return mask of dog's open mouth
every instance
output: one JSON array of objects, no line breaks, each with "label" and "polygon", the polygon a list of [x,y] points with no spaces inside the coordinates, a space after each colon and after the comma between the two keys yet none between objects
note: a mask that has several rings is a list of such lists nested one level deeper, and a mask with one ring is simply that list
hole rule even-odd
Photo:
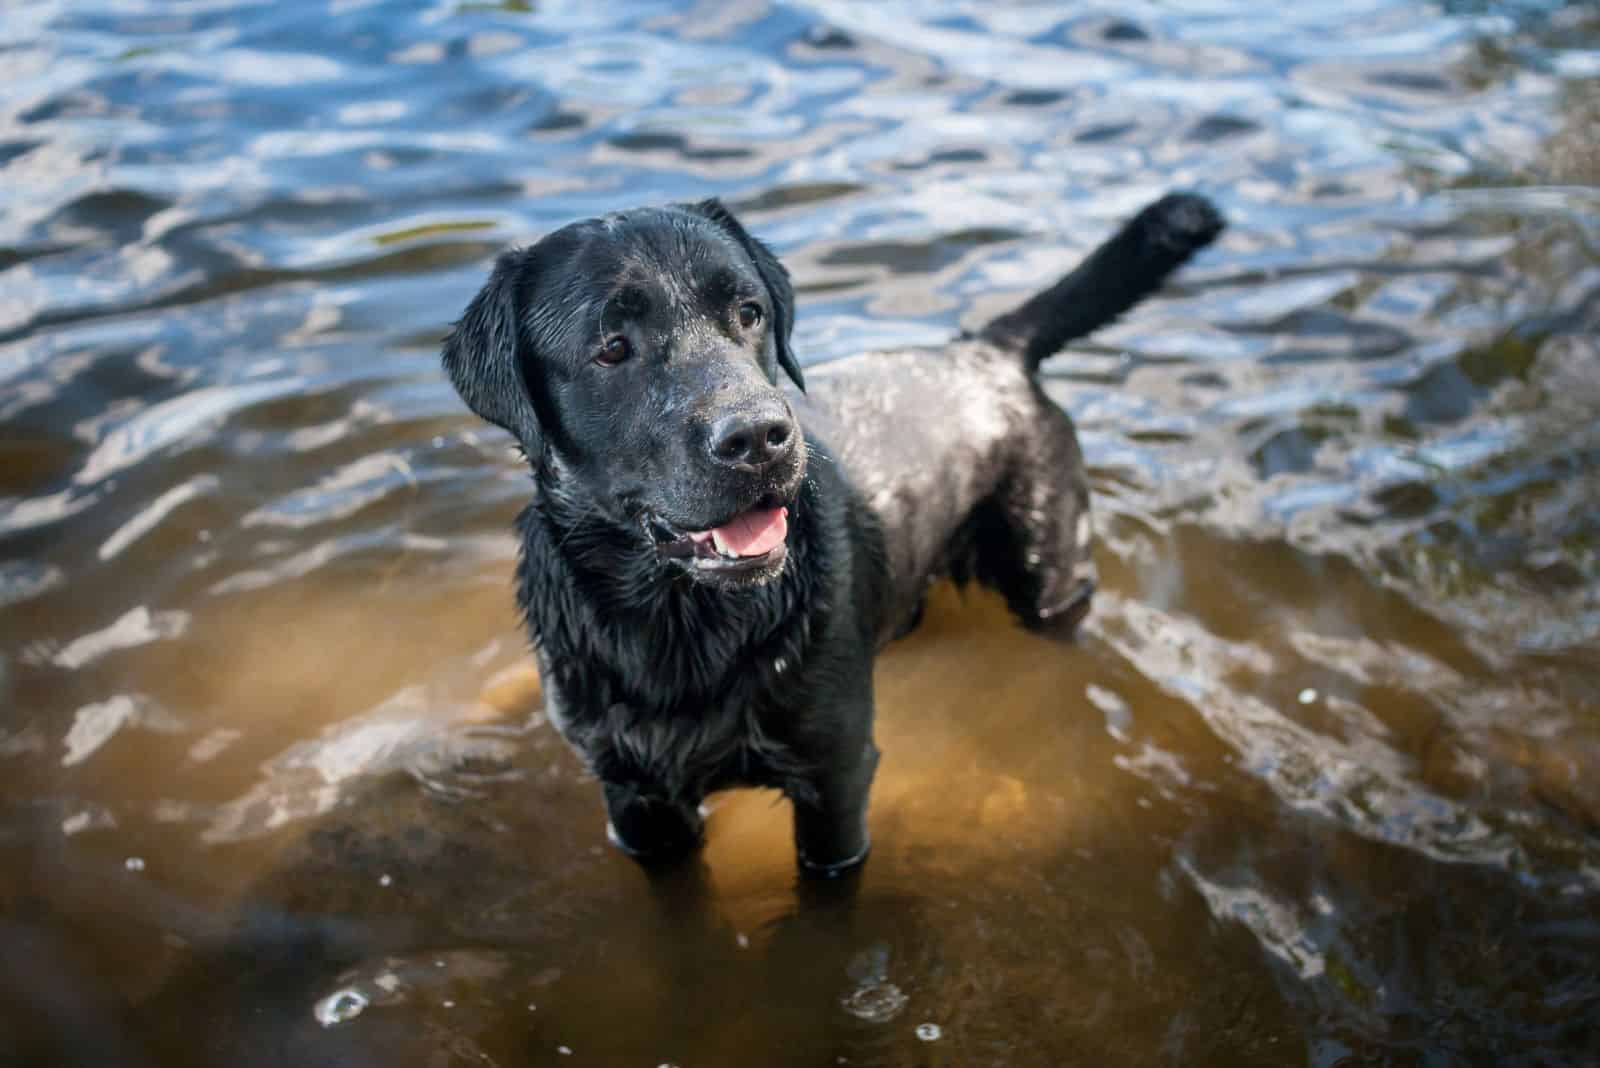
[{"label": "dog's open mouth", "polygon": [[701,570],[734,571],[763,568],[782,560],[787,551],[788,509],[784,505],[761,502],[757,506],[736,515],[722,524],[702,530],[683,531],[655,516],[650,517],[647,524],[661,556]]}]

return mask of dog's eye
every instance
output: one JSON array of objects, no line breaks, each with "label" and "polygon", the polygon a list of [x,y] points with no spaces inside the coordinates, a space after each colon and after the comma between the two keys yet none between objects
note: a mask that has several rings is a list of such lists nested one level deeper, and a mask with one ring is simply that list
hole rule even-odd
[{"label": "dog's eye", "polygon": [[594,358],[596,363],[607,367],[617,365],[629,358],[632,353],[632,348],[627,338],[619,335],[607,340],[598,354]]},{"label": "dog's eye", "polygon": [[738,307],[738,317],[740,325],[747,329],[758,325],[764,319],[764,311],[759,304],[752,302],[745,302]]}]

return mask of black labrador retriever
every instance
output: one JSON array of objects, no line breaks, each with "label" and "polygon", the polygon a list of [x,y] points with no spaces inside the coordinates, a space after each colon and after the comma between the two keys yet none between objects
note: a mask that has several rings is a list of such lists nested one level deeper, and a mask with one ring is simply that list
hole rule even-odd
[{"label": "black labrador retriever", "polygon": [[[799,865],[807,874],[838,875],[862,863],[870,847],[865,815],[878,752],[873,743],[873,659],[880,646],[915,625],[928,584],[942,575],[998,589],[1025,628],[1067,638],[1087,611],[1093,587],[1088,481],[1071,421],[1033,379],[1042,359],[1128,310],[1222,229],[1220,216],[1205,198],[1174,193],[1147,207],[1069,275],[1011,312],[941,348],[872,353],[813,368],[808,389],[790,344],[795,298],[785,267],[718,201],[637,209],[574,223],[503,256],[444,344],[443,365],[464,400],[478,415],[514,433],[533,471],[535,499],[519,517],[518,593],[544,680],[548,716],[601,780],[612,842],[643,862],[678,858],[701,841],[703,797],[736,784],[779,789],[792,800]],[[801,392],[779,386],[780,368]]]}]

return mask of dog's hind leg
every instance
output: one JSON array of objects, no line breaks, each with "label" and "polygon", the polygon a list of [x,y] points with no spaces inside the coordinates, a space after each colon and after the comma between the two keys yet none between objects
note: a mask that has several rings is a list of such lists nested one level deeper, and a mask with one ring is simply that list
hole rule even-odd
[{"label": "dog's hind leg", "polygon": [[1059,639],[1071,638],[1089,609],[1097,578],[1092,556],[1093,527],[1089,504],[1089,489],[1081,453],[1068,417],[1041,395],[1042,413],[1037,434],[1021,445],[1021,452],[1001,486],[975,513],[976,578],[1001,593],[1020,622],[1030,630]]}]

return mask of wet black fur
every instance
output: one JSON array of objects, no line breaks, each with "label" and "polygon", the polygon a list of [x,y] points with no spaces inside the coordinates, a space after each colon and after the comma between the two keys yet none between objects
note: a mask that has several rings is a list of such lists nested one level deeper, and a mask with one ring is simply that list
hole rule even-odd
[{"label": "wet black fur", "polygon": [[1095,250],[1072,272],[1010,313],[1000,316],[982,329],[982,336],[999,344],[1021,349],[1029,371],[1071,341],[1094,332],[1157,290],[1168,275],[1221,232],[1223,221],[1210,201],[1192,195],[1172,194],[1145,207],[1111,239]]},{"label": "wet black fur", "polygon": [[[857,865],[867,854],[866,803],[878,754],[872,742],[872,660],[882,643],[914,624],[926,584],[941,574],[971,575],[1002,590],[1025,626],[1066,637],[1086,610],[1093,574],[1087,551],[1087,484],[1070,423],[1029,377],[1041,358],[1126,311],[1222,228],[1214,209],[1200,197],[1177,195],[1149,207],[1059,284],[947,349],[863,357],[814,370],[811,398],[780,390],[779,370],[801,386],[800,368],[789,347],[794,296],[782,264],[716,201],[632,211],[568,226],[529,248],[505,255],[444,346],[444,366],[463,397],[479,414],[516,434],[534,470],[535,498],[519,518],[518,597],[538,655],[550,717],[601,779],[613,841],[642,860],[681,856],[701,838],[700,802],[709,791],[739,784],[776,788],[793,800],[798,855],[804,870],[830,875]],[[776,494],[789,494],[788,556],[777,572],[740,582],[695,573],[658,555],[645,521],[654,514],[688,529],[706,529]],[[809,443],[793,465],[760,478],[728,474],[703,456],[704,425],[726,411],[777,404],[795,415]],[[906,398],[928,407],[876,425],[852,408],[886,383],[904,385]],[[767,317],[758,335],[729,325],[723,293],[758,286]],[[637,338],[637,361],[623,375],[592,364],[609,329]],[[981,435],[961,439],[961,420],[935,416],[945,390],[963,397]]]}]

